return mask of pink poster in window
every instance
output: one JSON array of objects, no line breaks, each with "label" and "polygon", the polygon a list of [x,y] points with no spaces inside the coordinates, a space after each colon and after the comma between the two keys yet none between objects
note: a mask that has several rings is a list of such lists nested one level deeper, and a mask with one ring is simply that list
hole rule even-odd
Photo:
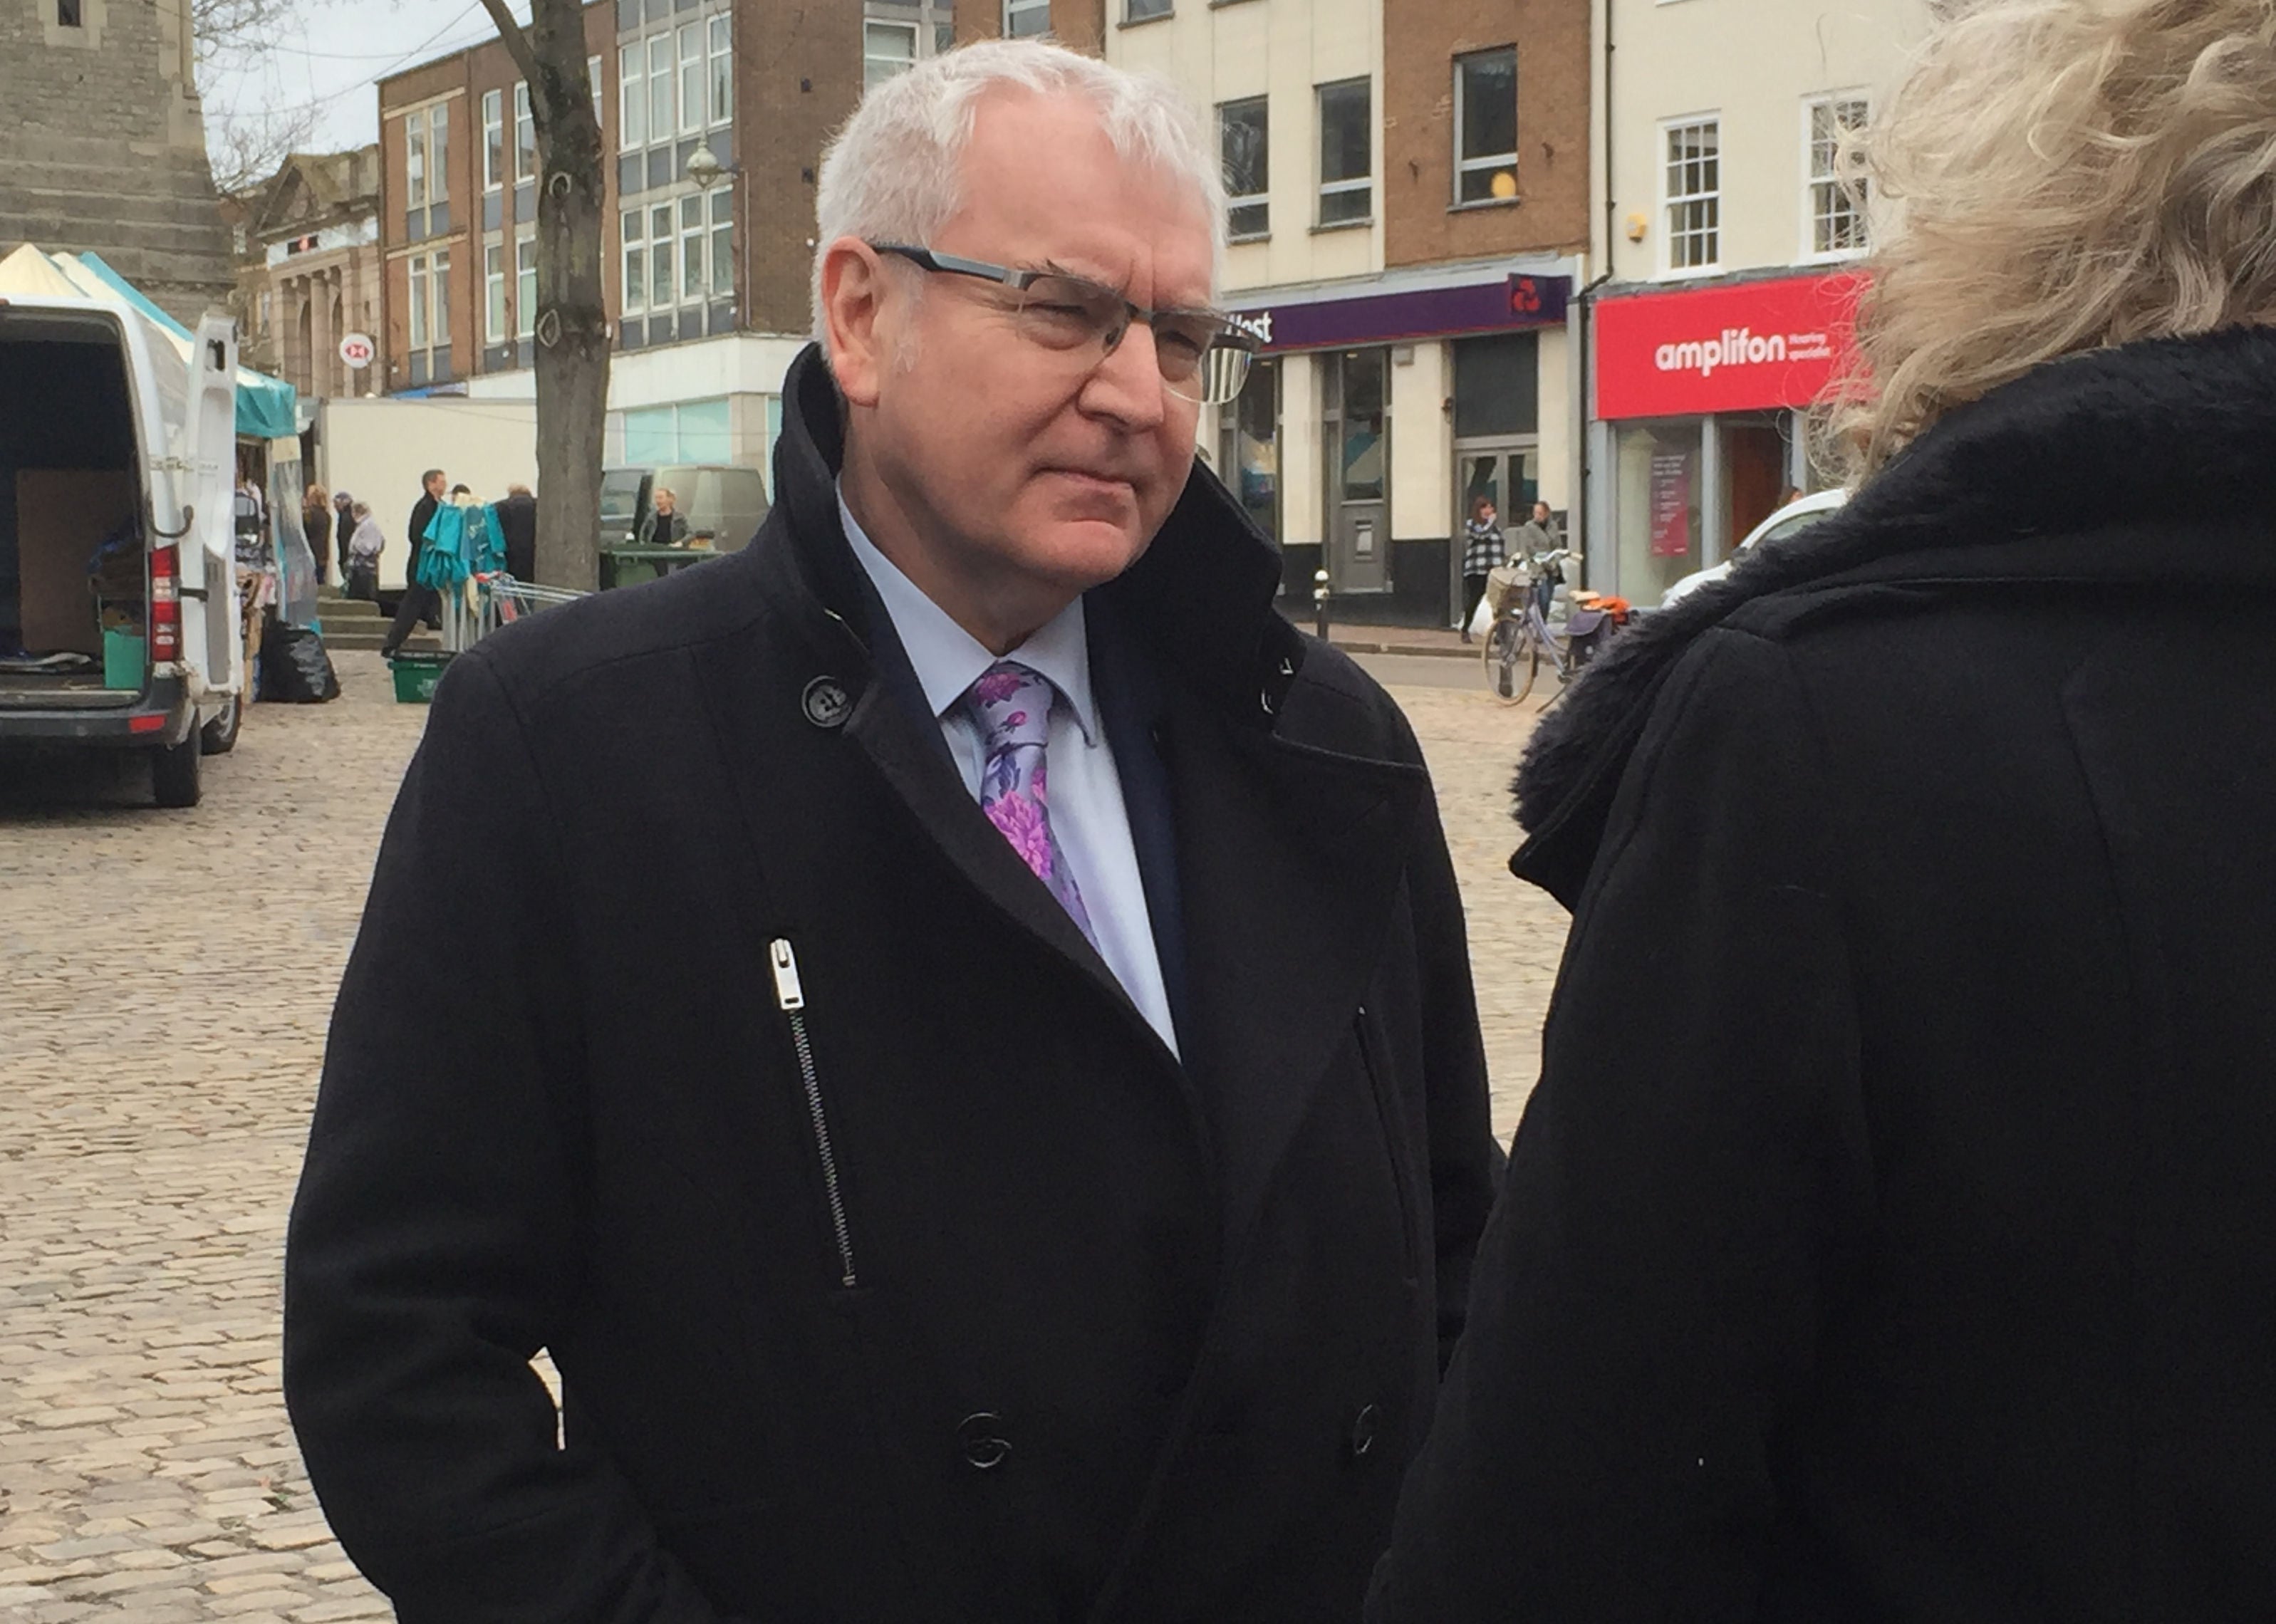
[{"label": "pink poster in window", "polygon": [[1686,558],[1691,551],[1689,510],[1692,482],[1692,455],[1688,450],[1655,450],[1650,463],[1650,555],[1660,558]]}]

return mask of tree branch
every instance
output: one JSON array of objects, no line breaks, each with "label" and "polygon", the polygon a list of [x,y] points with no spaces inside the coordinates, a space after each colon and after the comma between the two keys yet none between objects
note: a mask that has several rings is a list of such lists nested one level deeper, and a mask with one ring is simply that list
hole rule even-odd
[{"label": "tree branch", "polygon": [[500,39],[514,60],[525,81],[535,89],[541,79],[539,62],[526,31],[513,17],[507,0],[481,0],[483,8],[497,25]]}]

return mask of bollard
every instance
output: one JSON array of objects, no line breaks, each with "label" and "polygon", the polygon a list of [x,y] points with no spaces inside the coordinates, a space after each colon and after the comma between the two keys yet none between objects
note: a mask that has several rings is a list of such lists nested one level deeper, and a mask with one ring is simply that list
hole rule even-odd
[{"label": "bollard", "polygon": [[1315,579],[1316,636],[1323,641],[1328,641],[1330,634],[1330,577],[1327,570],[1323,568],[1316,572]]}]

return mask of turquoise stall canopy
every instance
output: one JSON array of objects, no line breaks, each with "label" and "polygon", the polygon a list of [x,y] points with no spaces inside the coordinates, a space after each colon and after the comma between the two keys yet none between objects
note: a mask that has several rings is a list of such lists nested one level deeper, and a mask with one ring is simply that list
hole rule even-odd
[{"label": "turquoise stall canopy", "polygon": [[[239,436],[266,441],[294,438],[299,434],[297,393],[292,384],[240,367],[235,393],[236,430]],[[82,251],[72,257],[122,299],[186,343],[194,342],[193,335],[94,253]]]}]

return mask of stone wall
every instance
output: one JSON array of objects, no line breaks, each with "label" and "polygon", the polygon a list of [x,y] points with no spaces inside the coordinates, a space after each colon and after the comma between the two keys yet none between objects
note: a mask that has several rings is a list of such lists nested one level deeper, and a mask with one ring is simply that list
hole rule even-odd
[{"label": "stone wall", "polygon": [[209,309],[226,310],[232,283],[230,239],[217,209],[193,78],[186,0],[80,0],[81,26],[60,26],[57,0],[0,0],[0,255],[27,240],[50,250],[94,251],[178,319],[192,324]]}]

